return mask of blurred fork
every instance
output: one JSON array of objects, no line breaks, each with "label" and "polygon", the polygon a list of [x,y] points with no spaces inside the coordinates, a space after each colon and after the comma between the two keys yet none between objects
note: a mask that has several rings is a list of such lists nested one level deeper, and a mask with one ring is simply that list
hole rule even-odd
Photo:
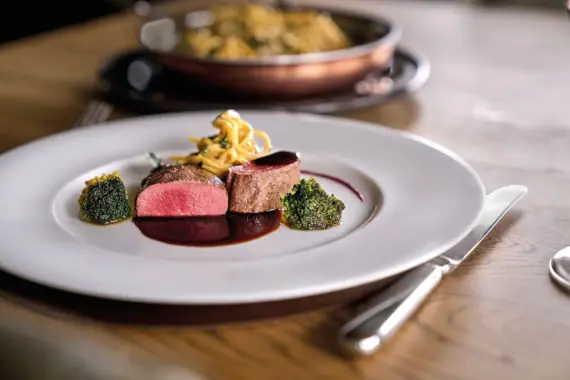
[{"label": "blurred fork", "polygon": [[97,100],[90,101],[82,115],[78,118],[72,126],[72,129],[78,128],[89,125],[96,124],[100,123],[108,119],[112,113],[113,109],[112,105],[102,101]]}]

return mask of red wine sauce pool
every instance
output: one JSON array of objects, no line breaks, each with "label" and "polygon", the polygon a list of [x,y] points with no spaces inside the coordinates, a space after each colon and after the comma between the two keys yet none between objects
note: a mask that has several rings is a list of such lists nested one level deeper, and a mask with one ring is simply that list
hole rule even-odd
[{"label": "red wine sauce pool", "polygon": [[177,245],[190,246],[224,246],[246,242],[262,237],[277,230],[281,223],[281,210],[276,210],[267,212],[254,214],[238,214],[230,213],[219,216],[195,217],[135,217],[133,221],[143,235],[154,240]]},{"label": "red wine sauce pool", "polygon": [[262,166],[268,166],[287,165],[292,164],[299,160],[299,154],[294,152],[284,151],[279,151],[269,155],[258,158],[252,161],[255,165]]}]

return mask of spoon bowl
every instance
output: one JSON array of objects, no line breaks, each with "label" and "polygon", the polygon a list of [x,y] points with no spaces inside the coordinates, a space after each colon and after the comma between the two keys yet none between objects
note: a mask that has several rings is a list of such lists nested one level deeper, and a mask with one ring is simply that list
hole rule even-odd
[{"label": "spoon bowl", "polygon": [[552,278],[560,285],[566,289],[570,290],[570,247],[566,247],[557,252],[549,261],[549,271]]}]

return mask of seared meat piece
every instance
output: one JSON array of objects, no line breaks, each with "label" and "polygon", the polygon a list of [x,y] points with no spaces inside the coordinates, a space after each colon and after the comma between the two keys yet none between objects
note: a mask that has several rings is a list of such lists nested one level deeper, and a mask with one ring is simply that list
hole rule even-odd
[{"label": "seared meat piece", "polygon": [[287,152],[277,152],[272,155],[231,168],[227,178],[227,186],[229,194],[229,210],[238,213],[257,213],[282,208],[280,197],[292,190],[293,186],[300,181],[300,161],[297,155],[292,156]]},{"label": "seared meat piece", "polygon": [[208,216],[222,215],[226,213],[228,205],[228,196],[226,188],[222,180],[213,174],[196,166],[188,165],[166,166],[152,172],[142,183],[143,187],[136,198],[136,215],[140,217]]}]

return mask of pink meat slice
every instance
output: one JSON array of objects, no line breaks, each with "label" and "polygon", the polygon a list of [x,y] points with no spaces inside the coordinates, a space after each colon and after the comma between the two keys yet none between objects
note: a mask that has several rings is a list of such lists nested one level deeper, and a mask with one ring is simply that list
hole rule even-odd
[{"label": "pink meat slice", "polygon": [[173,217],[196,216],[213,216],[226,214],[228,206],[228,196],[226,188],[222,180],[213,174],[203,169],[189,165],[175,165],[159,169],[149,175],[143,182],[143,187],[136,198],[136,212],[138,217]]}]

